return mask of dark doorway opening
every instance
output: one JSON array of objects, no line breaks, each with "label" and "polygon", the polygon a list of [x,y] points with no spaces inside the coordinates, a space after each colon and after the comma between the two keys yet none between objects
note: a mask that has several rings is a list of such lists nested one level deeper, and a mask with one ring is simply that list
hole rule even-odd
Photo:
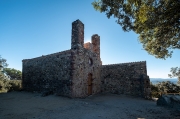
[{"label": "dark doorway opening", "polygon": [[92,74],[90,74],[92,73],[88,74],[88,95],[92,95]]}]

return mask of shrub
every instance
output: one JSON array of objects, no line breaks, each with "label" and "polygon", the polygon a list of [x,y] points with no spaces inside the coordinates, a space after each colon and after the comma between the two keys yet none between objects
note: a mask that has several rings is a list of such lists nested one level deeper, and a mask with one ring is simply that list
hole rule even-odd
[{"label": "shrub", "polygon": [[23,90],[22,89],[22,80],[9,80],[9,85],[11,85],[9,92],[10,91],[14,91],[12,90],[17,91]]},{"label": "shrub", "polygon": [[8,90],[9,90],[11,86],[9,85],[9,81],[5,79],[2,80],[1,78],[0,83],[0,92],[8,92]]},{"label": "shrub", "polygon": [[13,68],[4,68],[4,72],[11,77],[11,79],[15,80],[18,79],[22,80],[22,72]]},{"label": "shrub", "polygon": [[173,83],[169,81],[163,82],[165,81],[161,82],[158,82],[160,83],[153,85],[151,82],[151,93],[152,97],[154,97],[159,98],[162,94],[175,93],[180,93],[180,86],[178,86],[178,85]]},{"label": "shrub", "polygon": [[159,92],[152,91],[151,93],[152,97],[159,98],[161,95],[161,93]]},{"label": "shrub", "polygon": [[5,92],[14,91],[12,90],[17,91],[23,90],[22,89],[22,80],[12,80],[0,79],[0,93]]}]

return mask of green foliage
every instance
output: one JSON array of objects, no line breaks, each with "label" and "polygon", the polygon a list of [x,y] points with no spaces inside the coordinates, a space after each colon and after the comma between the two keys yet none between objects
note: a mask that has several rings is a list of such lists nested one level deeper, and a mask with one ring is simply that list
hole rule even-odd
[{"label": "green foliage", "polygon": [[0,72],[0,80],[3,80],[4,78],[4,76],[2,72]]},{"label": "green foliage", "polygon": [[150,87],[151,85],[151,93],[152,97],[158,97],[156,98],[160,97],[161,93],[160,93],[158,88],[155,84],[154,86],[151,82]]},{"label": "green foliage", "polygon": [[11,86],[9,91],[18,91],[22,90],[22,81],[20,80],[9,80],[9,85]]},{"label": "green foliage", "polygon": [[22,90],[22,81],[20,80],[12,80],[0,79],[0,93],[5,92],[14,91],[18,91]]},{"label": "green foliage", "polygon": [[1,57],[1,54],[0,57],[0,65],[4,68],[5,68],[9,65],[6,63],[7,60]]},{"label": "green foliage", "polygon": [[8,90],[10,90],[11,85],[9,85],[9,80],[3,79],[1,79],[0,82],[0,92],[8,92]]},{"label": "green foliage", "polygon": [[5,59],[0,56],[0,69],[1,67],[0,74],[0,93],[3,92],[13,91],[13,90],[17,91],[22,90],[22,80],[8,80],[4,74],[5,73],[8,75],[10,75],[12,79],[22,79],[22,75],[21,71],[15,69],[7,68],[5,68],[9,65],[6,63],[6,59]]},{"label": "green foliage", "polygon": [[[7,68],[8,64],[5,62],[8,61],[0,56],[0,67],[1,67],[0,71],[1,69],[0,73],[5,73],[10,76],[14,81],[14,79],[21,80],[22,78],[22,72],[13,68]],[[1,78],[2,76],[3,75],[0,76]]]},{"label": "green foliage", "polygon": [[177,84],[180,85],[180,66],[179,68],[177,67],[172,67],[170,71],[172,74],[168,74],[168,75],[170,78],[174,77],[178,77],[178,81]]},{"label": "green foliage", "polygon": [[8,80],[6,76],[5,76],[3,72],[0,72],[0,80]]},{"label": "green foliage", "polygon": [[165,81],[161,82],[158,82],[160,83],[153,85],[151,82],[151,91],[152,97],[157,97],[157,98],[161,96],[161,94],[174,93],[180,93],[180,86],[177,85],[169,81],[163,82]]},{"label": "green foliage", "polygon": [[13,68],[4,68],[4,70],[8,76],[9,75],[13,80],[16,79],[21,80],[22,78],[22,72]]},{"label": "green foliage", "polygon": [[107,17],[109,18],[113,15],[117,19],[117,23],[122,26],[123,31],[128,31],[132,30],[138,34],[139,34],[139,40],[143,45],[144,49],[150,54],[155,56],[156,58],[160,58],[165,59],[172,56],[172,49],[180,49],[180,8],[180,1],[178,0],[124,0],[99,0],[97,1],[95,0],[92,4],[95,10],[97,10],[101,12],[105,12]]}]

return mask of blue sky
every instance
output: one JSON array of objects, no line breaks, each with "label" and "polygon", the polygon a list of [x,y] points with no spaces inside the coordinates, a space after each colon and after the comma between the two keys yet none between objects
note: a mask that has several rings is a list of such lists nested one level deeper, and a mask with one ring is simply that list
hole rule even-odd
[{"label": "blue sky", "polygon": [[84,23],[85,27],[85,31],[84,36],[85,42],[90,41],[92,35],[97,33],[100,37],[101,59],[104,64],[112,64],[130,62],[143,61],[147,61],[147,72],[150,78],[168,78],[168,73],[170,73],[170,68],[173,67],[179,66],[180,50],[174,50],[172,57],[165,60],[160,59],[156,59],[154,56],[150,55],[143,49],[142,44],[139,43],[138,39],[138,35],[133,32],[124,32],[121,27],[114,21],[117,19],[113,18],[108,19],[105,14],[95,11],[91,3],[95,0],[73,0],[69,1],[61,0],[0,0],[0,53],[1,57],[7,59],[7,63],[9,64],[9,68],[14,68],[22,71],[22,59],[28,59],[40,56],[54,53],[70,49],[71,45],[71,28],[72,22],[78,19]]}]

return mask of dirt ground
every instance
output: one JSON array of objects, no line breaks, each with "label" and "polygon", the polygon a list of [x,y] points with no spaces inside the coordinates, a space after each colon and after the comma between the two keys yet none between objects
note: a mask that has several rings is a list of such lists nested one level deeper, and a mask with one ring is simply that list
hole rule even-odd
[{"label": "dirt ground", "polygon": [[176,119],[180,119],[180,112],[170,109],[172,108],[157,107],[155,101],[147,100],[141,98],[137,98],[128,96],[111,94],[101,94],[90,96],[84,99],[72,99],[64,97],[59,96],[51,95],[45,97],[41,97],[41,94],[37,93],[32,93],[21,91],[23,92],[18,92],[0,93],[0,119],[139,119]]}]

